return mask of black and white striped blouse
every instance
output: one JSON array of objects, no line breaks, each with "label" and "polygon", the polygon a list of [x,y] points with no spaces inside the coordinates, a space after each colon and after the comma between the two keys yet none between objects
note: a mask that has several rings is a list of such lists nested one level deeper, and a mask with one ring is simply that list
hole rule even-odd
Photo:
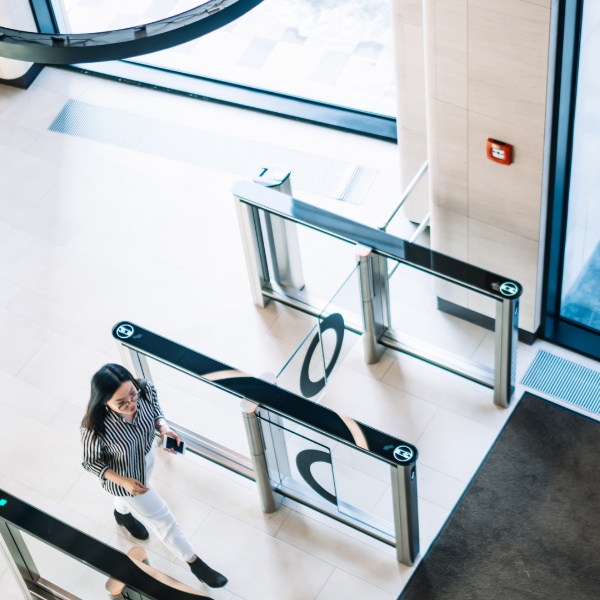
[{"label": "black and white striped blouse", "polygon": [[137,410],[131,423],[107,407],[105,422],[106,430],[104,435],[97,435],[85,428],[80,428],[83,447],[83,468],[100,477],[101,483],[104,489],[115,496],[133,496],[122,487],[104,478],[106,470],[111,469],[121,476],[137,479],[145,485],[145,456],[151,449],[154,437],[156,419],[165,418],[158,402],[156,389],[152,383],[144,381],[143,394],[139,395]]}]

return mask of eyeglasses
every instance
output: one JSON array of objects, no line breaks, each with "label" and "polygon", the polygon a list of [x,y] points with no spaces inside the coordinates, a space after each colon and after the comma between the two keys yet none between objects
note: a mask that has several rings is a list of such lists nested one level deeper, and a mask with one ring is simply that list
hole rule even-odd
[{"label": "eyeglasses", "polygon": [[137,402],[139,398],[140,394],[140,390],[136,390],[128,397],[130,398],[126,400],[122,400],[117,404],[117,408],[120,410],[127,408],[133,403]]}]

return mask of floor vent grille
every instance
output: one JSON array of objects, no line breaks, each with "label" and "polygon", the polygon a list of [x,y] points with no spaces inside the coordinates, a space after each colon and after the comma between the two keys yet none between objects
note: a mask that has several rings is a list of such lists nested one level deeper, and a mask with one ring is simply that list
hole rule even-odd
[{"label": "floor vent grille", "polygon": [[192,164],[198,167],[233,173],[243,178],[253,179],[264,166],[284,166],[292,172],[292,188],[312,194],[359,205],[379,172],[375,169],[254,140],[248,140],[182,125],[175,124],[70,99],[61,110],[50,126],[49,130],[96,141],[136,151]]},{"label": "floor vent grille", "polygon": [[522,380],[522,384],[526,386],[550,395],[596,414],[600,414],[600,372],[591,369],[544,351],[539,351]]}]

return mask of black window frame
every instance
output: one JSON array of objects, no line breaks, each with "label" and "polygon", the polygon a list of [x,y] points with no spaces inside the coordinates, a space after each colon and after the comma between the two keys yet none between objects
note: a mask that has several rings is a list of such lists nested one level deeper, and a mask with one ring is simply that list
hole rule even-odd
[{"label": "black window frame", "polygon": [[[122,82],[201,99],[235,106],[323,126],[393,143],[397,143],[396,117],[388,116],[292,96],[271,91],[174,71],[164,68],[140,64],[129,60],[122,60],[82,65],[71,65],[65,68]],[[52,5],[52,0],[29,0],[39,32],[47,33],[60,33]]]}]

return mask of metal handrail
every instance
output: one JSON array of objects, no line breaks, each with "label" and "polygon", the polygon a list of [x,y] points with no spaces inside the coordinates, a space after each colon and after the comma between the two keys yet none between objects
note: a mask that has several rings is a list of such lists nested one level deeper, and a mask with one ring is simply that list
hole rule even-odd
[{"label": "metal handrail", "polygon": [[390,223],[396,215],[397,213],[406,201],[424,174],[428,169],[428,161],[425,161],[415,176],[409,184],[403,193],[399,202],[394,209],[390,215],[383,223],[379,228],[385,232]]},{"label": "metal handrail", "polygon": [[427,214],[423,219],[413,234],[409,241],[410,243],[414,243],[423,232],[429,224],[431,216],[431,213],[427,213]]}]

